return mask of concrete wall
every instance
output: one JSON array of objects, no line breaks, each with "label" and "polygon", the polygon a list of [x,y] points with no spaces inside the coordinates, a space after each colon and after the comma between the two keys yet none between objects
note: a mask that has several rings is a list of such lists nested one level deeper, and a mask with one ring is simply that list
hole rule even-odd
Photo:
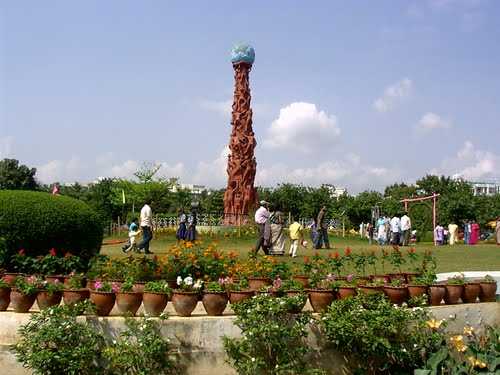
[{"label": "concrete wall", "polygon": [[[200,313],[202,308],[199,304],[196,315],[188,318],[173,316],[162,324],[162,333],[171,340],[172,345],[177,349],[182,362],[185,366],[187,374],[206,375],[231,375],[236,373],[225,362],[225,358],[221,336],[240,337],[240,329],[234,325],[235,316],[231,315],[225,315],[221,317],[210,317]],[[481,324],[500,325],[500,303],[476,303],[434,307],[430,308],[433,315],[438,319],[453,319],[450,323],[448,329],[453,332],[460,332],[466,323],[477,329]],[[19,314],[9,311],[0,313],[0,374],[19,375],[31,374],[28,370],[24,369],[15,359],[14,355],[9,351],[9,346],[15,343],[18,339],[17,328],[29,320],[30,314]],[[116,336],[124,327],[124,318],[116,316],[101,318],[89,316],[84,318],[100,325],[109,336]],[[332,374],[346,374],[343,358],[337,353],[324,352],[315,360],[324,364],[328,364]],[[318,348],[322,343],[322,338],[319,332],[312,330],[309,338],[311,347]]]}]

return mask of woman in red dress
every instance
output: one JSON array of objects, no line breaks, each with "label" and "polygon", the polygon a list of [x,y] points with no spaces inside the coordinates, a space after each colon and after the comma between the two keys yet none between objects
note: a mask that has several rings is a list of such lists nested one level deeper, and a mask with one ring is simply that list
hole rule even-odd
[{"label": "woman in red dress", "polygon": [[479,224],[474,221],[472,221],[471,227],[471,231],[470,244],[472,245],[477,244],[480,234],[480,229]]}]

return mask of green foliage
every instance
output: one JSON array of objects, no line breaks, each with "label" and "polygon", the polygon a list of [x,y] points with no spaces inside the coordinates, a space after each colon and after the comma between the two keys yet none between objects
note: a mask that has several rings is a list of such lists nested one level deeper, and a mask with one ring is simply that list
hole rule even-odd
[{"label": "green foliage", "polygon": [[81,289],[84,285],[85,278],[84,274],[81,274],[73,273],[69,275],[69,278],[66,284],[67,289]]},{"label": "green foliage", "polygon": [[293,374],[311,374],[315,370],[311,369],[306,357],[310,350],[306,342],[308,325],[312,319],[310,313],[304,312],[297,314],[289,313],[295,306],[296,301],[287,297],[277,298],[271,298],[261,295],[232,306],[237,316],[235,323],[242,331],[242,339],[236,339],[224,337],[224,346],[230,363],[239,374],[256,375]]},{"label": "green foliage", "polygon": [[113,375],[145,375],[168,374],[174,373],[176,369],[175,364],[168,356],[169,346],[169,342],[161,336],[159,324],[152,319],[144,318],[142,319],[126,318],[125,322],[127,329],[121,333],[119,337],[106,347],[103,353],[104,358],[108,361],[107,370],[106,374]]},{"label": "green foliage", "polygon": [[410,309],[394,306],[382,295],[367,295],[361,294],[353,298],[334,301],[322,317],[321,322],[327,339],[337,350],[354,359],[359,369],[370,373],[407,374],[423,364],[423,358],[427,358],[428,354],[435,352],[441,343],[441,335],[427,327],[428,313],[420,307]]},{"label": "green foliage", "polygon": [[38,184],[35,179],[36,168],[30,168],[25,165],[20,165],[18,160],[14,159],[4,159],[0,161],[0,190],[34,190],[38,189]]},{"label": "green foliage", "polygon": [[19,249],[25,249],[27,255],[45,255],[50,248],[68,251],[87,260],[98,252],[102,243],[103,230],[101,222],[95,212],[84,203],[67,197],[50,195],[46,193],[26,191],[0,191],[0,236],[4,238],[10,255],[14,255]]},{"label": "green foliage", "polygon": [[38,290],[46,291],[50,295],[55,294],[53,293],[61,292],[63,289],[63,284],[58,281],[60,280],[54,280],[54,282],[46,282],[48,281],[42,279],[38,279],[37,282],[36,286]]},{"label": "green foliage", "polygon": [[85,322],[77,321],[77,315],[82,313],[87,305],[65,306],[52,307],[30,316],[29,322],[21,326],[19,330],[20,341],[12,347],[17,358],[23,365],[39,375],[54,374],[83,375],[91,375],[102,373],[101,352],[104,342],[103,336]]},{"label": "green foliage", "polygon": [[172,289],[170,288],[168,283],[165,281],[150,281],[145,284],[144,291],[147,292],[157,293],[170,294],[172,293]]},{"label": "green foliage", "polygon": [[464,285],[465,283],[465,279],[463,274],[461,274],[447,279],[447,284],[450,285]]},{"label": "green foliage", "polygon": [[207,292],[217,292],[217,293],[226,291],[223,284],[219,282],[209,282],[204,285],[204,291]]},{"label": "green foliage", "polygon": [[20,292],[25,295],[31,295],[37,293],[38,288],[36,276],[32,276],[26,279],[21,276],[16,278],[14,282],[14,288],[18,290]]},{"label": "green foliage", "polygon": [[121,284],[120,288],[120,292],[132,292],[135,282],[133,278],[128,278]]}]

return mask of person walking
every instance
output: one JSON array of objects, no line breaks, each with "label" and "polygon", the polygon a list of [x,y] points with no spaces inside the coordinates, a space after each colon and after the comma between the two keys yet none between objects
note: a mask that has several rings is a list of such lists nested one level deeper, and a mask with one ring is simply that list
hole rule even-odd
[{"label": "person walking", "polygon": [[264,200],[260,201],[260,206],[255,213],[255,217],[254,218],[256,223],[258,227],[258,237],[253,254],[257,254],[261,247],[265,254],[268,255],[268,250],[264,243],[265,225],[270,216],[269,209],[269,203]]},{"label": "person walking", "polygon": [[401,244],[404,246],[408,246],[410,241],[411,227],[411,220],[409,216],[408,217],[407,212],[405,212],[403,216],[401,218],[401,233],[402,237],[401,240]]},{"label": "person walking", "polygon": [[153,253],[149,250],[150,242],[152,239],[152,210],[150,206],[150,200],[146,200],[146,201],[140,212],[140,225],[143,235],[142,241],[138,244],[138,250],[140,251],[144,249],[144,254],[151,254]]},{"label": "person walking", "polygon": [[186,241],[193,242],[196,240],[196,233],[197,217],[197,213],[195,208],[193,208],[190,214],[187,219],[187,223],[186,238],[185,236]]},{"label": "person walking", "polygon": [[444,229],[438,222],[434,230],[434,241],[435,245],[440,246],[443,244],[444,236]]},{"label": "person walking", "polygon": [[391,239],[391,244],[394,245],[399,245],[400,243],[401,219],[400,221],[400,219],[396,213],[390,221]]},{"label": "person walking", "polygon": [[468,220],[467,219],[464,223],[464,244],[469,245],[470,243],[470,237],[471,231],[470,224]]},{"label": "person walking", "polygon": [[457,240],[458,226],[458,225],[454,223],[450,223],[448,226],[449,240],[448,239],[449,245],[454,245]]},{"label": "person walking", "polygon": [[384,217],[380,217],[377,222],[377,239],[380,246],[384,246],[386,244],[387,238],[387,234],[385,222],[385,218]]},{"label": "person walking", "polygon": [[496,232],[496,243],[499,247],[500,245],[500,216],[499,216],[496,221],[495,234]]},{"label": "person walking", "polygon": [[289,227],[289,234],[291,243],[289,252],[289,256],[293,257],[294,259],[297,255],[297,248],[298,250],[299,243],[303,243],[303,227],[300,223],[295,220]]},{"label": "person walking", "polygon": [[179,208],[178,224],[178,229],[176,233],[176,237],[178,241],[185,240],[186,238],[187,228],[186,223],[187,221],[187,217],[185,213],[183,208]]},{"label": "person walking", "polygon": [[477,244],[478,240],[479,242],[480,234],[480,227],[478,223],[473,220],[471,223],[471,227],[470,244],[473,245]]},{"label": "person walking", "polygon": [[328,222],[326,216],[326,206],[323,206],[318,213],[316,222],[317,228],[319,234],[319,238],[318,243],[316,249],[321,249],[322,245],[323,244],[324,244],[326,249],[330,249],[331,247],[330,246],[328,232]]}]

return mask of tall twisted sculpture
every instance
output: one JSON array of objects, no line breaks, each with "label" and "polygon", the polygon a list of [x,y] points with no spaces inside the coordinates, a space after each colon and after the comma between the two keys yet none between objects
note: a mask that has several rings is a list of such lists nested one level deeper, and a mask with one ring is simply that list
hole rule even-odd
[{"label": "tall twisted sculpture", "polygon": [[255,53],[253,47],[246,45],[238,45],[232,51],[232,62],[235,75],[235,87],[232,108],[232,118],[231,122],[232,128],[229,145],[230,151],[227,168],[228,183],[224,198],[225,225],[237,225],[246,223],[248,212],[256,206],[257,196],[254,184],[256,169],[256,161],[254,154],[256,143],[252,126],[252,120],[251,97],[249,83],[249,73],[255,58]]}]

